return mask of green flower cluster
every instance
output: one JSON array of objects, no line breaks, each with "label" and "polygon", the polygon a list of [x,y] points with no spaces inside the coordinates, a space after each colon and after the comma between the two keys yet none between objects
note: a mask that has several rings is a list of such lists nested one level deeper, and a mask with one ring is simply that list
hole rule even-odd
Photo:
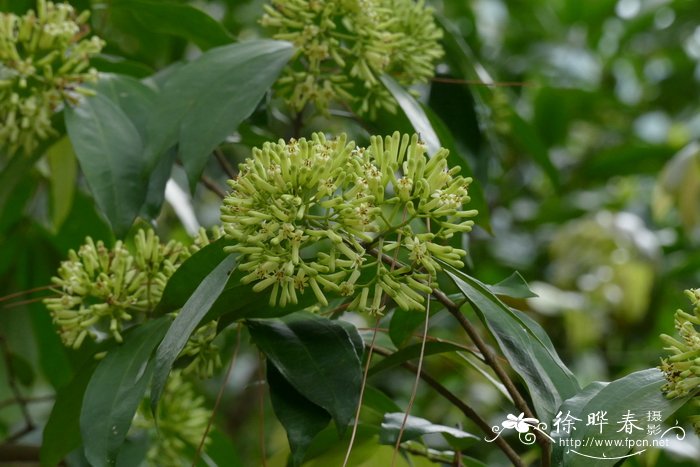
[{"label": "green flower cluster", "polygon": [[349,104],[359,112],[372,114],[380,107],[394,112],[395,102],[378,78],[386,73],[405,86],[428,81],[434,74],[434,62],[444,54],[439,42],[443,32],[436,26],[431,9],[425,7],[425,1],[403,0],[271,0],[260,23],[275,30],[274,38],[292,41],[298,49],[296,58],[279,81],[281,93],[295,111],[300,111],[311,102],[322,112],[327,113],[329,103],[335,99]]},{"label": "green flower cluster", "polygon": [[[191,457],[190,451],[198,446],[205,432],[211,414],[205,407],[204,398],[196,393],[192,384],[185,380],[180,371],[173,371],[168,379],[157,408],[157,426],[154,420],[148,399],[141,404],[132,424],[132,430],[137,431],[142,430],[149,434],[150,444],[146,457],[147,465],[158,466],[176,466],[183,465],[183,461]],[[205,445],[209,444],[210,439],[208,435],[205,439]]]},{"label": "green flower cluster", "polygon": [[58,275],[51,280],[58,288],[59,297],[48,298],[44,300],[60,330],[61,338],[65,344],[74,348],[79,348],[86,337],[98,338],[110,334],[118,341],[122,341],[121,333],[125,324],[136,318],[136,322],[142,321],[155,307],[159,301],[168,279],[189,255],[188,249],[178,242],[172,241],[163,246],[152,230],[147,231],[139,230],[135,238],[135,253],[131,253],[121,241],[117,241],[113,249],[108,249],[101,240],[95,243],[89,236],[78,251],[70,250],[67,261],[61,263]]},{"label": "green flower cluster", "polygon": [[75,103],[80,95],[88,92],[80,84],[96,81],[97,72],[89,67],[89,58],[100,52],[104,44],[98,37],[83,39],[88,30],[87,21],[90,12],[84,12],[78,16],[72,6],[66,3],[55,4],[44,0],[38,0],[36,14],[33,10],[20,17],[10,13],[0,13],[0,140],[0,144],[13,153],[21,149],[27,154],[35,150],[40,141],[55,133],[51,121],[52,114],[65,102]]},{"label": "green flower cluster", "polygon": [[[241,281],[253,284],[253,290],[258,292],[271,288],[269,304],[283,306],[297,302],[309,287],[320,305],[329,305],[325,292],[351,298],[349,309],[380,315],[384,309],[383,296],[389,296],[404,310],[424,310],[425,294],[429,294],[439,265],[436,258],[460,268],[466,252],[440,243],[457,232],[471,231],[476,210],[463,210],[463,205],[469,201],[467,189],[472,180],[457,175],[460,169],[447,167],[448,150],[442,148],[428,159],[425,144],[416,136],[401,135],[397,132],[384,138],[373,136],[369,148],[359,148],[344,135],[329,140],[322,134],[314,133],[309,141],[305,139],[265,143],[262,148],[255,148],[251,158],[241,165],[238,178],[228,181],[232,191],[224,200],[221,218],[226,236],[237,242],[226,251],[241,253],[239,269],[246,273]],[[390,253],[406,266],[388,266],[380,257]]]},{"label": "green flower cluster", "polygon": [[[174,240],[164,245],[152,230],[139,230],[134,238],[133,253],[119,240],[112,249],[107,248],[102,241],[94,242],[89,236],[78,251],[70,250],[66,261],[61,262],[57,276],[51,279],[57,287],[58,296],[45,299],[44,303],[50,311],[64,344],[73,348],[79,348],[87,336],[100,340],[111,336],[119,342],[123,341],[121,334],[125,328],[148,319],[160,300],[168,280],[182,263],[194,252],[209,243],[209,237],[202,230],[190,248]],[[195,331],[183,350],[182,357],[191,360],[183,372],[194,373],[200,377],[209,377],[221,364],[218,347],[212,343],[216,336],[217,322],[213,321]],[[217,238],[223,234],[216,229],[212,237]]]},{"label": "green flower cluster", "polygon": [[[675,326],[680,336],[680,340],[665,334],[659,336],[666,345],[665,349],[673,353],[670,357],[662,359],[660,369],[664,372],[667,382],[662,389],[669,399],[691,395],[695,395],[695,403],[700,406],[700,333],[697,328],[700,324],[700,288],[685,291],[693,306],[693,311],[689,313],[682,310],[677,310],[675,316]],[[700,415],[691,418],[696,430],[700,435]]]}]

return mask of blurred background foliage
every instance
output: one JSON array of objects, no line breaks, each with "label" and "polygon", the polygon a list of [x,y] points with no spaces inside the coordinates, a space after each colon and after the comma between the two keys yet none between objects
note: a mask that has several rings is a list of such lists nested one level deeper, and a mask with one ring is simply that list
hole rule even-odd
[{"label": "blurred background foliage", "polygon": [[[495,284],[517,269],[540,297],[511,301],[545,326],[561,356],[583,384],[597,380],[611,380],[635,370],[657,365],[663,352],[657,335],[673,331],[673,311],[687,305],[682,290],[700,286],[700,118],[700,12],[696,2],[685,0],[601,0],[593,2],[546,0],[507,2],[503,0],[431,0],[446,32],[444,42],[446,53],[431,84],[419,89],[422,101],[445,123],[460,153],[465,154],[490,208],[469,240],[470,268],[481,281]],[[68,249],[78,246],[87,235],[113,242],[111,230],[98,213],[70,151],[57,151],[19,175],[0,172],[0,297],[46,285]],[[187,32],[197,19],[188,14],[168,21],[184,23],[175,30],[148,10],[151,0],[72,0],[77,10],[92,9],[92,29],[108,43],[95,63],[99,70],[154,80],[220,41],[215,33],[195,44]],[[32,300],[43,292],[0,301],[0,334],[15,363],[20,384],[29,396],[40,398],[29,406],[38,426],[50,410],[52,389],[67,383],[94,349],[67,352],[61,345],[43,305]],[[270,416],[264,424],[255,409],[259,384],[259,357],[245,340],[219,412],[213,451],[226,452],[231,465],[259,465],[258,429],[264,430],[270,465],[284,465],[287,444],[281,426]],[[172,187],[157,224],[162,236],[184,239],[200,226],[217,224],[219,200],[201,185],[189,200],[185,174],[176,166],[171,176],[181,188]],[[429,373],[498,422],[506,410],[499,392],[455,356],[425,360]],[[266,140],[289,136],[291,123],[281,104],[269,98],[221,148],[232,165],[243,160],[252,148]],[[264,2],[257,0],[205,0],[186,2],[220,22],[231,37],[241,40],[267,36],[258,23]],[[329,118],[310,116],[301,133],[346,131],[363,143],[371,133],[389,134],[402,120],[387,114],[362,123],[339,110]],[[422,385],[412,414],[449,425],[461,422],[459,414]],[[397,368],[370,379],[370,383],[405,404],[410,394],[412,374]],[[5,403],[12,396],[5,384],[0,384],[0,439],[12,432],[22,418],[18,406]],[[431,335],[462,342],[463,338],[446,314],[436,313],[431,322]],[[642,465],[684,463],[672,453],[657,453],[630,462]],[[21,13],[34,6],[31,0],[0,0],[0,10]],[[205,174],[222,186],[227,175],[211,160]],[[221,381],[220,376],[198,388],[212,401]],[[685,443],[685,460],[700,455],[697,441]],[[379,345],[393,346],[386,335],[379,334]],[[231,355],[234,339],[230,335],[225,355]],[[361,432],[356,450],[363,447]]]}]

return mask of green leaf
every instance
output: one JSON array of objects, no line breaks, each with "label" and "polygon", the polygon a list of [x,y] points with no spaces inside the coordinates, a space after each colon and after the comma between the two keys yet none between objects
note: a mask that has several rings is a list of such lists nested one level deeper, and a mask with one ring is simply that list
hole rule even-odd
[{"label": "green leaf", "polygon": [[[646,418],[649,412],[659,411],[663,420],[669,417],[688,400],[684,398],[667,400],[660,389],[666,381],[661,371],[652,368],[633,373],[610,383],[593,383],[575,396],[565,401],[559,409],[562,419],[569,413],[582,421],[575,421],[575,428],[570,435],[560,429],[558,433],[554,426],[550,433],[554,439],[552,456],[553,465],[570,466],[591,466],[596,467],[611,466],[620,462],[619,457],[630,453],[630,448],[623,444],[615,446],[614,440],[640,440],[647,437]],[[602,426],[602,434],[598,425],[587,425],[587,417],[600,411],[607,412],[606,417],[608,424]],[[628,411],[638,420],[634,424],[642,429],[632,429],[632,433],[626,433],[621,422]],[[610,447],[604,443],[599,446],[590,441],[586,444],[585,439],[612,440]],[[572,447],[577,440],[582,440],[579,448]],[[665,439],[675,436],[675,432],[670,432]],[[595,459],[606,456],[608,459]],[[566,437],[571,440],[565,442]]]},{"label": "green leaf", "polygon": [[[153,111],[158,94],[153,88],[134,78],[123,75],[105,73],[100,75],[100,79],[95,86],[96,92],[107,97],[119,107],[129,119],[140,134],[142,141],[147,141],[147,124],[150,116]],[[162,154],[157,161],[147,160],[149,165],[146,169],[149,179],[142,213],[144,217],[153,218],[158,217],[164,198],[165,186],[170,176],[177,151],[171,149]]]},{"label": "green leaf", "polygon": [[358,402],[362,378],[361,364],[353,342],[356,338],[351,339],[348,334],[349,329],[338,323],[306,312],[298,312],[281,318],[264,320],[248,320],[247,325],[253,341],[263,351],[284,377],[301,395],[330,413],[335,421],[338,431],[342,434],[353,419]]},{"label": "green leaf", "polygon": [[53,228],[56,232],[60,228],[70,212],[74,198],[77,175],[77,166],[76,157],[69,139],[65,137],[49,148],[46,154],[50,172],[51,222]]},{"label": "green leaf", "polygon": [[389,336],[392,342],[398,347],[403,346],[413,335],[419,325],[425,321],[425,315],[422,313],[405,312],[397,308],[392,315],[389,327]]},{"label": "green leaf", "polygon": [[170,322],[168,318],[160,318],[139,326],[125,336],[125,342],[110,351],[98,366],[87,387],[80,415],[80,426],[86,458],[95,467],[114,465],[120,447],[124,441],[135,413],[150,380],[153,368],[153,362],[150,357],[153,350],[164,336]]},{"label": "green leaf", "polygon": [[508,277],[502,281],[494,285],[487,285],[488,289],[495,295],[503,296],[522,299],[527,298],[538,297],[529,287],[525,279],[521,276],[519,272],[515,271]]},{"label": "green leaf", "polygon": [[[372,376],[378,373],[395,367],[403,363],[420,357],[421,344],[417,343],[403,348],[385,358],[370,368],[368,375]],[[426,342],[424,354],[425,356],[449,352],[466,351],[464,347],[448,342]]]},{"label": "green leaf", "polygon": [[274,306],[269,305],[269,294],[265,292],[256,292],[252,290],[254,283],[248,284],[241,284],[240,279],[244,274],[235,274],[229,281],[226,287],[212,307],[205,319],[210,320],[221,316],[219,323],[220,328],[225,327],[233,322],[245,319],[260,319],[277,318],[303,310],[318,303],[313,293],[307,290],[298,300],[298,304],[288,304],[284,307]]},{"label": "green leaf", "polygon": [[443,263],[443,268],[469,301],[493,335],[502,351],[513,368],[524,380],[528,388],[538,416],[543,420],[551,419],[563,401],[579,392],[578,382],[561,360],[545,332],[536,322],[525,315],[512,310],[502,302],[481,282],[448,265]]},{"label": "green leaf", "polygon": [[205,315],[219,296],[236,265],[237,255],[228,255],[200,282],[179,313],[156,351],[154,376],[151,391],[151,407],[154,413],[173,364],[186,344],[190,336]]},{"label": "green leaf", "polygon": [[149,160],[154,160],[168,148],[179,142],[179,154],[188,177],[191,189],[195,187],[212,150],[237,128],[239,124],[251,114],[293,54],[293,47],[287,42],[264,40],[256,40],[212,49],[186,65],[174,71],[165,84],[148,127],[149,139],[147,153]]},{"label": "green leaf", "polygon": [[291,451],[291,464],[295,467],[301,465],[307,449],[316,435],[322,431],[328,424],[331,418],[329,413],[300,394],[281,374],[271,361],[267,363],[267,379],[270,391],[271,401],[276,416],[285,428]]},{"label": "green leaf", "polygon": [[[416,439],[427,434],[438,433],[442,434],[446,441],[454,447],[462,448],[481,438],[477,436],[458,429],[442,425],[435,424],[425,419],[408,415],[401,438],[402,442]],[[404,413],[387,413],[381,425],[380,438],[380,443],[392,445],[396,443],[405,415]]]},{"label": "green leaf", "polygon": [[346,332],[352,344],[358,358],[361,362],[363,360],[364,350],[365,349],[364,342],[358,331],[356,326],[350,322],[342,320],[336,320],[335,322],[343,328]]},{"label": "green leaf", "polygon": [[382,82],[396,100],[418,134],[425,143],[430,154],[433,154],[440,149],[441,143],[424,110],[420,103],[398,83],[394,79],[387,75],[381,77]]},{"label": "green leaf", "polygon": [[139,133],[144,142],[146,138],[146,127],[149,117],[153,110],[158,94],[155,90],[137,79],[125,75],[106,73],[102,73],[94,88],[97,93],[106,97],[116,104],[129,119]]},{"label": "green leaf", "polygon": [[181,37],[193,43],[203,50],[233,42],[233,38],[223,26],[203,11],[190,5],[160,0],[120,0],[112,4],[113,10],[122,9],[131,13],[143,26],[156,33]]},{"label": "green leaf", "polygon": [[[463,176],[468,177],[473,175],[470,165],[464,156],[457,148],[450,132],[437,115],[431,110],[420,103],[400,85],[389,76],[385,75],[380,79],[396,100],[413,127],[427,145],[429,154],[433,154],[443,147],[449,150],[448,163],[452,166],[459,166]],[[472,199],[471,205],[480,212],[481,222],[488,230],[488,209],[480,183],[475,180],[470,187],[469,191]]]},{"label": "green leaf", "polygon": [[40,460],[42,466],[57,466],[67,454],[80,446],[81,442],[80,423],[80,413],[84,395],[89,382],[97,365],[95,361],[91,361],[84,366],[66,386],[57,391],[56,398],[51,413],[43,431],[43,437],[40,450]]},{"label": "green leaf", "polygon": [[185,261],[180,266],[169,279],[154,313],[159,314],[171,312],[181,309],[200,284],[212,271],[218,265],[230,255],[224,251],[224,247],[232,242],[223,237],[197,251]]},{"label": "green leaf", "polygon": [[66,107],[65,114],[67,131],[85,177],[100,209],[107,217],[118,236],[124,235],[131,226],[145,199],[147,183],[147,167],[142,156],[143,149],[140,135],[128,116],[110,99],[100,94],[82,100],[77,107]]}]

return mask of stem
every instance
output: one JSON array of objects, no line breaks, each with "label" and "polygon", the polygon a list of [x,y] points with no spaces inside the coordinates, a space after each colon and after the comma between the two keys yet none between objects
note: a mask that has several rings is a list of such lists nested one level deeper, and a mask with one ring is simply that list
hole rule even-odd
[{"label": "stem", "polygon": [[416,397],[418,385],[422,372],[422,367],[425,354],[425,347],[427,339],[429,321],[430,311],[430,298],[428,295],[427,300],[425,314],[424,326],[418,363],[416,371],[416,378],[414,382],[411,395],[399,432],[392,457],[392,466],[395,466],[396,457],[406,425]]},{"label": "stem", "polygon": [[234,179],[237,175],[236,171],[226,158],[222,151],[219,149],[215,149],[214,154],[219,164],[224,171],[230,179]]},{"label": "stem", "polygon": [[213,409],[205,430],[203,434],[192,461],[192,467],[195,466],[204,446],[206,439],[214,420],[217,411],[220,405],[224,391],[229,380],[231,373],[236,361],[240,343],[240,338],[242,326],[238,326],[236,344],[232,358],[218,392]]},{"label": "stem", "polygon": [[366,363],[363,376],[359,399],[352,430],[350,442],[347,449],[343,464],[343,467],[347,466],[356,435],[363,400],[364,392],[365,389],[370,365],[375,341],[377,334],[380,318],[377,317],[373,333],[372,340],[370,344]]},{"label": "stem", "polygon": [[218,186],[212,179],[203,174],[201,177],[201,181],[203,185],[222,199],[226,197],[225,191]]},{"label": "stem", "polygon": [[291,129],[293,138],[298,139],[301,135],[301,131],[303,127],[303,109],[296,113],[293,120]]},{"label": "stem", "polygon": [[37,403],[51,401],[55,399],[55,395],[51,394],[52,395],[38,396],[34,397],[17,399],[18,398],[12,398],[0,401],[0,409],[11,406],[17,404],[23,404]]},{"label": "stem", "polygon": [[[432,295],[445,306],[449,313],[455,317],[475,345],[480,351],[484,359],[485,363],[491,367],[496,375],[501,381],[510,395],[516,407],[528,417],[532,418],[536,418],[529,406],[522,395],[518,390],[514,383],[498,360],[497,356],[481,337],[477,331],[461,312],[458,306],[447,297],[442,291],[435,289]],[[540,444],[542,451],[542,467],[548,467],[550,464],[550,442],[547,438],[540,434],[536,433],[538,444]]]},{"label": "stem", "polygon": [[[468,405],[431,376],[425,372],[421,370],[420,377],[424,382],[461,411],[466,417],[474,422],[484,433],[489,435],[493,434],[490,425]],[[511,461],[516,467],[524,467],[525,463],[504,439],[499,437],[494,442]],[[393,353],[386,349],[375,347],[374,351],[378,354],[385,356],[389,356]],[[405,362],[400,365],[417,374],[418,369],[415,365]]]},{"label": "stem", "polygon": [[264,402],[264,373],[262,351],[259,355],[259,383],[260,381],[259,390],[259,408],[258,406],[259,412],[259,446],[261,454],[261,463],[263,467],[267,467],[266,449],[265,444]]},{"label": "stem", "polygon": [[[205,187],[214,193],[222,199],[226,198],[226,192],[217,184],[210,178],[204,174],[201,174],[200,180]],[[176,161],[178,165],[183,166],[183,165],[180,161]]]},{"label": "stem", "polygon": [[[478,332],[460,311],[459,306],[454,303],[443,292],[438,289],[434,289],[432,294],[457,320],[472,341],[482,354],[485,363],[491,367],[510,395],[516,407],[528,417],[532,418],[536,418],[522,395],[517,388],[514,383],[498,360],[497,356],[481,337]],[[537,441],[542,450],[542,467],[550,467],[550,441],[540,433],[536,433]],[[388,264],[394,264],[399,265],[397,261],[385,254],[381,254],[382,261]]]},{"label": "stem", "polygon": [[1,297],[0,298],[0,303],[18,297],[31,294],[37,292],[45,290],[49,290],[55,286],[52,285],[47,285],[38,287],[14,293]]}]

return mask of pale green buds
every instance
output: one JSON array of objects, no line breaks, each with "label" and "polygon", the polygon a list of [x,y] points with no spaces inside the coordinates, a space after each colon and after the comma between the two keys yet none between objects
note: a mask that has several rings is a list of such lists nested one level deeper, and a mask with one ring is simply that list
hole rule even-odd
[{"label": "pale green buds", "polygon": [[160,299],[168,279],[189,255],[187,248],[179,243],[173,241],[164,246],[150,229],[147,233],[141,230],[134,236],[135,252],[130,252],[120,240],[112,249],[107,248],[102,241],[94,242],[89,236],[78,251],[70,250],[67,261],[62,262],[57,276],[51,279],[57,287],[58,297],[46,298],[44,302],[51,313],[64,343],[73,348],[80,347],[85,338],[102,339],[110,335],[120,343],[122,339],[122,331],[125,327],[142,321],[148,313],[152,311]]},{"label": "pale green buds", "polygon": [[[205,407],[204,397],[196,394],[193,385],[184,379],[181,371],[173,371],[170,375],[158,404],[157,413],[157,425],[153,418],[149,405],[146,400],[141,404],[132,424],[132,430],[141,430],[146,432],[150,442],[146,457],[147,464],[153,466],[179,466],[185,464],[185,460],[189,460],[203,437],[211,414]],[[211,441],[208,435],[203,442],[206,447]]]},{"label": "pale green buds", "polygon": [[89,58],[100,52],[104,44],[97,36],[86,40],[88,11],[78,16],[68,3],[55,4],[44,0],[38,0],[36,13],[32,10],[20,17],[10,13],[0,13],[0,145],[11,153],[21,150],[26,153],[34,151],[39,143],[55,133],[51,121],[52,115],[66,103],[75,103],[82,95],[90,92],[81,84],[96,81],[97,72],[89,67]]},{"label": "pale green buds", "polygon": [[[50,311],[64,344],[73,348],[79,348],[87,337],[100,340],[112,337],[118,342],[122,342],[122,332],[127,328],[147,320],[159,302],[168,281],[178,268],[190,255],[224,234],[216,227],[210,237],[202,228],[189,249],[175,240],[163,245],[152,230],[139,230],[134,237],[134,247],[132,252],[119,240],[112,249],[106,247],[102,241],[94,242],[89,236],[77,252],[69,251],[68,260],[63,262],[52,281],[57,287],[58,297],[46,298],[44,302]],[[201,378],[210,378],[221,363],[218,347],[212,343],[217,333],[217,322],[213,321],[195,330],[180,355],[188,364],[183,372],[194,374]]]},{"label": "pale green buds", "polygon": [[434,76],[434,62],[443,56],[443,51],[438,42],[443,33],[435,24],[431,8],[427,8],[424,1],[402,0],[271,0],[271,4],[265,6],[265,13],[261,20],[261,24],[274,30],[273,38],[292,41],[298,49],[297,56],[278,83],[282,95],[297,112],[311,102],[322,112],[326,113],[331,102],[336,101],[351,105],[357,112],[373,114],[377,109],[384,108],[394,111],[396,103],[380,81],[382,74],[390,75],[404,86],[425,82]]},{"label": "pale green buds", "polygon": [[[700,405],[700,397],[697,392],[700,388],[700,333],[698,329],[700,325],[700,289],[685,290],[694,310],[690,313],[678,309],[675,315],[675,325],[681,340],[665,334],[660,336],[665,345],[665,349],[671,352],[671,356],[663,359],[660,368],[664,373],[668,382],[661,388],[669,399],[696,394],[695,403]],[[696,431],[700,434],[700,417],[693,417],[693,421]]]},{"label": "pale green buds", "polygon": [[[440,268],[437,258],[460,268],[466,252],[440,243],[457,232],[470,230],[475,210],[461,210],[469,199],[467,189],[472,180],[457,175],[457,171],[447,167],[447,151],[442,149],[430,159],[426,154],[426,147],[417,136],[401,135],[397,132],[384,138],[373,136],[369,147],[362,148],[347,140],[345,134],[331,141],[322,134],[314,134],[311,138],[266,144],[253,150],[252,157],[240,166],[239,177],[228,182],[232,190],[224,201],[221,218],[225,235],[238,242],[226,250],[241,254],[239,269],[245,273],[242,283],[251,283],[253,292],[268,292],[271,306],[297,304],[301,296],[310,288],[318,304],[328,306],[328,294],[351,298],[349,309],[376,314],[384,312],[387,295],[403,309],[424,310],[425,295],[432,291],[435,275]],[[410,262],[404,267],[388,267],[378,255],[403,250],[401,259]]]}]

